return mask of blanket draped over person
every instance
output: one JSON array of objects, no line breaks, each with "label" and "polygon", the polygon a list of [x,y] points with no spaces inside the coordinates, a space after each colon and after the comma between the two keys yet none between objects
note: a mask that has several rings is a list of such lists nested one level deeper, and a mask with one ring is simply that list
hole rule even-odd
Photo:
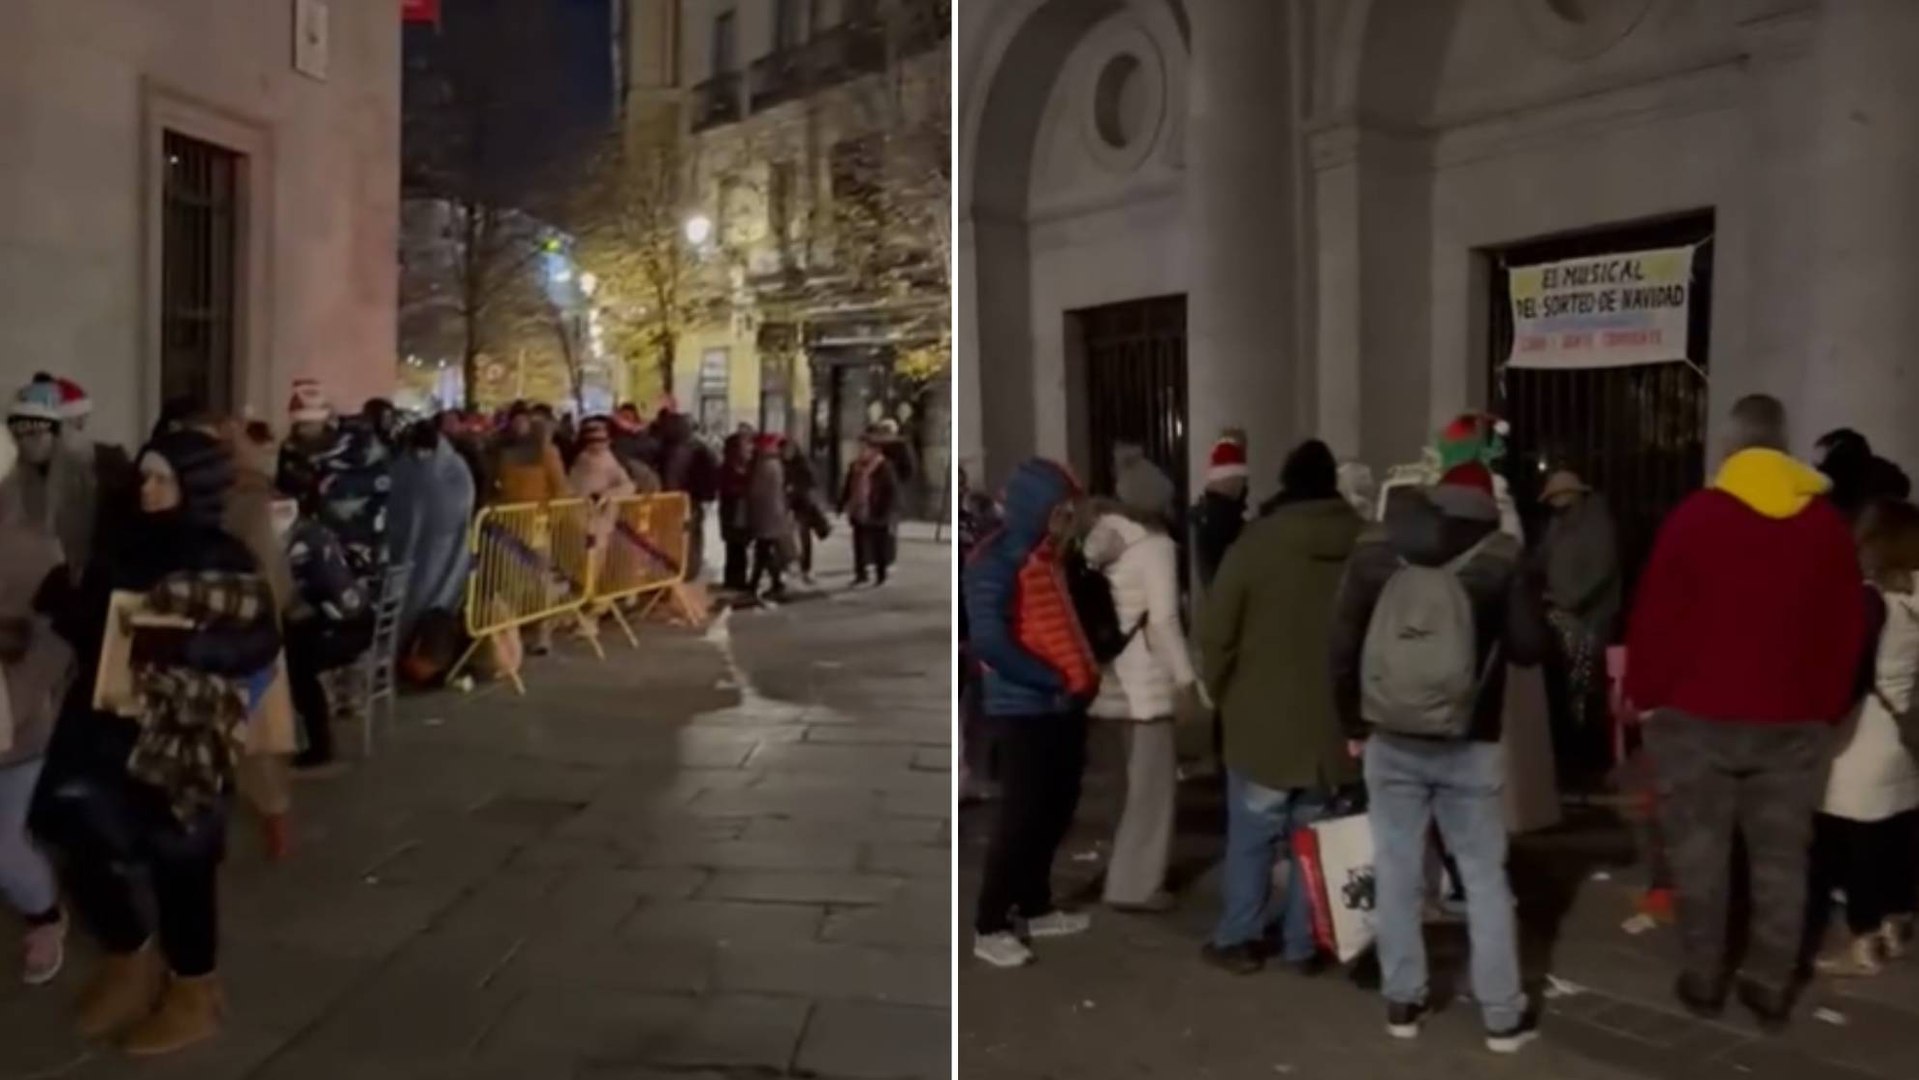
[{"label": "blanket draped over person", "polygon": [[472,474],[457,451],[440,439],[430,453],[407,452],[394,465],[390,528],[393,558],[410,565],[409,583],[401,616],[403,638],[424,612],[432,610],[460,611],[470,565],[467,528],[473,512],[476,494]]}]

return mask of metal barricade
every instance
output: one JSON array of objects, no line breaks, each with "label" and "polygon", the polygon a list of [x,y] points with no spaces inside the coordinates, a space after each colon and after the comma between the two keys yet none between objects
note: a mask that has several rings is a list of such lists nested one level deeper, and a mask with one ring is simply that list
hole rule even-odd
[{"label": "metal barricade", "polygon": [[636,601],[645,601],[638,611],[642,616],[686,578],[689,547],[690,504],[685,493],[629,496],[610,501],[597,510],[596,529],[605,540],[597,546],[592,603],[596,611],[602,608],[611,615],[631,643],[637,646],[639,641],[624,608]]},{"label": "metal barricade", "polygon": [[[593,595],[594,543],[594,506],[581,499],[485,507],[476,518],[469,535],[472,566],[467,584],[465,621],[472,643],[448,676],[453,679],[482,648],[507,631],[556,619],[573,619],[598,654],[605,656],[582,611]],[[515,664],[506,673],[519,692],[525,692]]]}]

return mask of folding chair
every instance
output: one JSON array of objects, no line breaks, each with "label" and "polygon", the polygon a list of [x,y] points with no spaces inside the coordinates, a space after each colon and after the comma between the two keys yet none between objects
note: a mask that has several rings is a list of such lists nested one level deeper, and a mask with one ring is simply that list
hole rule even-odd
[{"label": "folding chair", "polygon": [[399,627],[410,575],[410,564],[400,563],[389,566],[381,580],[370,589],[373,607],[374,623],[371,645],[357,663],[361,692],[360,703],[364,755],[369,758],[373,755],[374,713],[375,706],[384,703],[388,724],[392,723],[396,700]]}]

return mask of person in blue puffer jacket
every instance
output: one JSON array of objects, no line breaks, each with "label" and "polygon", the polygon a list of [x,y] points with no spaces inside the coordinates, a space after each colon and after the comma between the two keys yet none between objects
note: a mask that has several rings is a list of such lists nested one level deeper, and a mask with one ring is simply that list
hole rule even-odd
[{"label": "person in blue puffer jacket", "polygon": [[1030,938],[1064,936],[1086,930],[1088,917],[1055,908],[1049,891],[1050,866],[1072,821],[1079,797],[1087,732],[1086,708],[1098,689],[1099,671],[1074,607],[1061,564],[1074,532],[1081,489],[1063,466],[1035,458],[1020,465],[1006,485],[1002,526],[978,543],[964,572],[963,591],[971,651],[983,669],[983,710],[997,737],[1004,789],[999,815],[988,850],[975,921],[975,956],[998,967],[1016,967],[1031,962],[1033,954],[1014,928],[1016,915]]}]

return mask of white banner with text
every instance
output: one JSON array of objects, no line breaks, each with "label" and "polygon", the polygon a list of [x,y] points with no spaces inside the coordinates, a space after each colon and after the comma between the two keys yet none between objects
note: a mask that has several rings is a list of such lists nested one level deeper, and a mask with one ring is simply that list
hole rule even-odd
[{"label": "white banner with text", "polygon": [[1508,271],[1514,333],[1507,366],[1540,369],[1606,368],[1685,360],[1694,248],[1688,246],[1585,258],[1514,268]]}]

